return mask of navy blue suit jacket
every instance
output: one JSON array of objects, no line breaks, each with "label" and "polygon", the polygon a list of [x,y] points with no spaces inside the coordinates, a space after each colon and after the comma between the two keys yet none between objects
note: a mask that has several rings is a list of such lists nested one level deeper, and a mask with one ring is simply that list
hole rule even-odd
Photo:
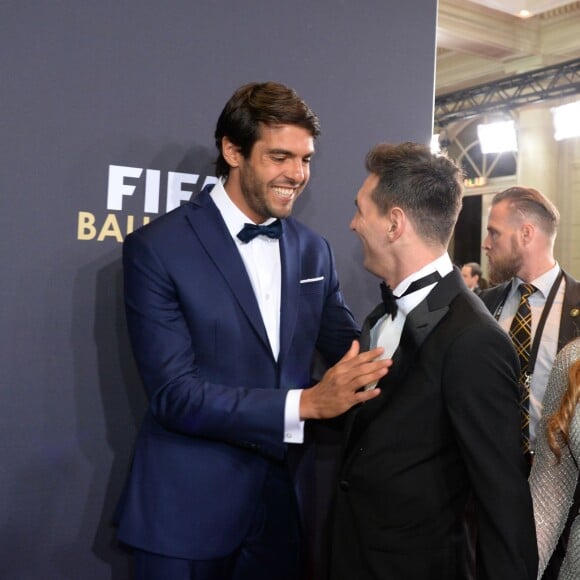
[{"label": "navy blue suit jacket", "polygon": [[137,439],[130,475],[118,508],[120,540],[130,545],[169,556],[200,560],[225,556],[240,544],[253,515],[270,461],[284,459],[287,449],[283,439],[285,398],[288,389],[312,386],[311,365],[316,349],[332,364],[341,358],[359,331],[340,293],[331,250],[325,240],[292,218],[283,220],[283,233],[280,243],[282,275],[279,360],[273,356],[252,287],[239,252],[206,188],[195,199],[126,237],[123,252],[126,311],[132,348],[150,403]]}]

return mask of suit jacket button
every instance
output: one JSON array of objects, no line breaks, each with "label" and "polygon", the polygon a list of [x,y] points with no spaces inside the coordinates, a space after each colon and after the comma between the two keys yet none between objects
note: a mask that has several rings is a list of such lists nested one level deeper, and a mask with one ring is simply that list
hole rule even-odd
[{"label": "suit jacket button", "polygon": [[341,480],[339,483],[339,488],[343,491],[347,491],[350,489],[351,485],[349,481],[345,480]]}]

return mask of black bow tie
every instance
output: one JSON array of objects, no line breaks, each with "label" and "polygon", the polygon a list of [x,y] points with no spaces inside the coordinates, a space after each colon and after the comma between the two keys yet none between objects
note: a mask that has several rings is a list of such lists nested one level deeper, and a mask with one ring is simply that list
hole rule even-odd
[{"label": "black bow tie", "polygon": [[241,231],[236,235],[242,242],[247,243],[259,235],[264,235],[270,238],[275,239],[280,238],[282,231],[282,225],[279,219],[266,226],[245,223]]},{"label": "black bow tie", "polygon": [[395,318],[398,310],[398,307],[396,302],[396,298],[393,293],[392,288],[381,281],[380,287],[382,299],[385,309],[385,313],[391,315],[393,319]]},{"label": "black bow tie", "polygon": [[380,285],[382,300],[385,307],[385,313],[392,316],[393,320],[396,318],[398,307],[396,300],[402,297],[410,294],[420,289],[435,283],[441,279],[439,272],[434,272],[411,283],[405,292],[399,297],[395,296],[390,286],[386,285],[383,281]]}]

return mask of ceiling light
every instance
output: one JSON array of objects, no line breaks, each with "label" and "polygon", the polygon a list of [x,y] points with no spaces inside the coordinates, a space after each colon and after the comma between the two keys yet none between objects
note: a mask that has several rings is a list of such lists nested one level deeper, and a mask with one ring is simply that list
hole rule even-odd
[{"label": "ceiling light", "polygon": [[511,151],[517,151],[517,140],[514,120],[503,121],[486,124],[481,124],[477,126],[477,131],[481,149],[483,154],[492,153],[499,153]]},{"label": "ceiling light", "polygon": [[555,132],[554,137],[557,141],[568,138],[580,136],[580,101],[552,108]]}]

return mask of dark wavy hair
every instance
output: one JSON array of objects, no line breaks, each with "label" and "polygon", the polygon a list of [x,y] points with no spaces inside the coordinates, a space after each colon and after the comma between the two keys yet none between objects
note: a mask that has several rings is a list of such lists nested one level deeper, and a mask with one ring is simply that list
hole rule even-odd
[{"label": "dark wavy hair", "polygon": [[296,125],[304,128],[316,139],[320,134],[320,126],[318,118],[303,100],[299,98],[294,90],[282,84],[270,81],[263,83],[251,83],[244,85],[237,90],[226,104],[218,120],[214,134],[216,146],[219,152],[216,162],[216,176],[228,176],[230,168],[222,154],[222,137],[227,137],[238,147],[244,158],[248,158],[256,141],[260,138],[262,125],[272,126],[281,125]]}]

